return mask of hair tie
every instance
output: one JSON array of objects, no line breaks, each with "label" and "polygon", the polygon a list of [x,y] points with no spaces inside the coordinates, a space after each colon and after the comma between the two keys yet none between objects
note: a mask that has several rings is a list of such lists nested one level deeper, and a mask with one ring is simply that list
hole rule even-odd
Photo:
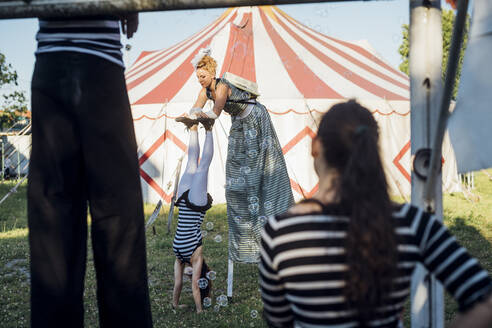
[{"label": "hair tie", "polygon": [[197,66],[204,56],[208,55],[209,57],[211,54],[211,50],[210,46],[206,46],[208,47],[201,48],[195,56],[191,61],[191,63],[196,71],[197,67]]},{"label": "hair tie", "polygon": [[356,127],[354,133],[356,137],[360,137],[362,135],[367,131],[369,127],[366,125],[360,125]]}]

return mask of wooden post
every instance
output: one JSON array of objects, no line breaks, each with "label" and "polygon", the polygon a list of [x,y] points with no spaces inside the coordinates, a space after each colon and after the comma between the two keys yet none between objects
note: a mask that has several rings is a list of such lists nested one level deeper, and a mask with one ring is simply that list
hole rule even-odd
[{"label": "wooden post", "polygon": [[[411,152],[413,160],[420,149],[431,149],[436,129],[442,90],[441,72],[442,54],[442,34],[440,0],[410,0],[410,48],[409,57],[411,108]],[[429,327],[438,328],[443,328],[443,293],[442,286],[437,284],[422,266],[418,265],[412,280],[411,328],[418,328]],[[424,197],[425,180],[417,176],[412,167],[412,203],[422,208],[425,206]],[[442,221],[442,181],[441,172],[437,174],[435,188],[435,214],[438,220]],[[422,162],[430,161],[430,156]]]}]

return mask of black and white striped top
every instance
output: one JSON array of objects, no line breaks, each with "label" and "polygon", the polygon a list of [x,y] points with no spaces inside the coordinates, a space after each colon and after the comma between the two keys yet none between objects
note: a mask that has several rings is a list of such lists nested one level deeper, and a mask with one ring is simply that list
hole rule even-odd
[{"label": "black and white striped top", "polygon": [[74,19],[39,19],[39,30],[36,36],[38,43],[38,48],[35,54],[66,51],[83,53],[97,56],[124,67],[121,49],[119,21],[118,18],[110,16],[99,17],[86,17]]},{"label": "black and white striped top", "polygon": [[[323,213],[289,216],[270,217],[262,234],[262,242],[260,272],[265,317],[273,327],[359,327],[354,310],[349,307],[345,300],[343,290],[345,284],[344,273],[347,269],[344,244],[349,220],[346,216],[330,213],[330,209],[325,209]],[[385,305],[379,308],[373,321],[369,322],[369,326],[378,327],[397,327],[400,315],[406,300],[410,293],[411,276],[417,263],[421,263],[439,279],[459,304],[460,311],[464,311],[492,292],[492,281],[486,271],[466,251],[436,218],[409,204],[404,204],[394,214],[398,248],[398,276],[395,280],[395,289],[387,300]]]},{"label": "black and white striped top", "polygon": [[191,203],[188,198],[189,190],[186,190],[179,198],[176,202],[176,206],[179,208],[178,223],[173,243],[173,250],[177,258],[186,263],[189,263],[193,253],[202,243],[202,238],[201,227],[206,212],[211,206],[212,201],[210,195],[208,195],[208,203],[204,206],[197,206]]}]

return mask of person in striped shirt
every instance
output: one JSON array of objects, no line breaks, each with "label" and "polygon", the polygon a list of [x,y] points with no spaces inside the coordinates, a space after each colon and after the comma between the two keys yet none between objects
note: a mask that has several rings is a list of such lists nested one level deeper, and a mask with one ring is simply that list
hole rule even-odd
[{"label": "person in striped shirt", "polygon": [[457,242],[444,225],[433,216],[410,204],[396,205],[389,200],[386,179],[378,149],[378,126],[370,111],[352,100],[334,106],[324,115],[312,144],[315,171],[319,177],[319,190],[313,198],[302,201],[283,214],[269,218],[262,233],[260,273],[264,315],[270,327],[344,327],[398,327],[404,305],[410,293],[411,276],[417,263],[422,264],[439,280],[458,303],[461,314],[455,323],[463,327],[490,327],[492,323],[492,281],[487,272]]},{"label": "person in striped shirt", "polygon": [[[32,148],[29,171],[28,196],[28,212],[31,282],[31,327],[84,327],[84,310],[83,300],[88,231],[87,208],[89,204],[91,219],[91,237],[97,281],[97,295],[100,327],[152,327],[152,321],[148,288],[144,218],[135,135],[125,81],[120,38],[120,18],[109,16],[92,17],[52,18],[39,19],[38,46],[32,82]],[[130,38],[138,27],[138,15],[134,14],[127,17],[122,23],[124,33]]]},{"label": "person in striped shirt", "polygon": [[186,168],[178,187],[178,198],[175,204],[179,209],[178,223],[173,243],[173,250],[176,256],[174,271],[173,308],[181,307],[179,301],[182,288],[183,276],[185,264],[192,265],[192,291],[197,313],[202,313],[202,300],[210,295],[211,282],[206,275],[209,269],[204,260],[203,252],[201,226],[206,212],[212,205],[212,198],[207,192],[209,166],[213,157],[213,139],[212,128],[215,120],[202,120],[206,133],[202,155],[199,162],[200,149],[198,139],[198,121],[177,118],[176,120],[185,124],[189,130],[188,157]]}]

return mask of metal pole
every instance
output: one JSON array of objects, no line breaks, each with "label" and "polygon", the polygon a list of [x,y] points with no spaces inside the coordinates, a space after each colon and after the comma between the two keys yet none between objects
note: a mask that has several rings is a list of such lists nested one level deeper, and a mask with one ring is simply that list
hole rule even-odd
[{"label": "metal pole", "polygon": [[20,154],[18,150],[17,151],[17,179],[20,179]]},{"label": "metal pole", "polygon": [[5,157],[5,153],[4,144],[3,140],[0,140],[1,144],[1,166],[1,178],[2,182],[4,180],[5,168],[5,162],[4,164]]},{"label": "metal pole", "polygon": [[0,0],[0,19],[13,18],[44,17],[62,17],[88,15],[115,14],[122,14],[132,12],[157,11],[212,8],[247,6],[292,4],[297,3],[336,2],[341,0],[230,0],[83,0],[34,0],[30,1],[12,0]]},{"label": "metal pole", "polygon": [[[437,121],[442,88],[441,75],[442,51],[442,34],[440,0],[410,0],[410,50],[409,55],[411,110],[411,151],[414,161],[412,172],[412,203],[422,208],[425,206],[424,193],[425,179],[418,176],[415,164],[419,161],[425,163],[430,159],[426,151],[431,147]],[[418,264],[413,277],[411,295],[412,304],[411,309],[411,328],[443,328],[443,295],[442,286],[437,284],[422,266]],[[442,190],[441,175],[439,171],[434,192],[435,198],[435,214],[438,220],[442,220]]]},{"label": "metal pole", "polygon": [[463,38],[463,34],[466,22],[468,4],[468,0],[459,0],[457,14],[454,25],[451,47],[450,46],[446,72],[444,88],[441,102],[437,128],[432,149],[428,176],[424,192],[424,196],[426,204],[426,208],[433,208],[434,194],[433,192],[435,188],[437,175],[436,174],[441,169],[442,144],[446,130],[447,122],[451,113],[449,110],[452,94],[454,87],[456,74],[458,67]]},{"label": "metal pole", "polygon": [[12,193],[17,192],[17,189],[22,182],[27,179],[28,175],[26,174],[7,194],[0,200],[0,206]]},{"label": "metal pole", "polygon": [[[227,282],[227,295],[230,299],[233,295],[233,275],[234,277],[233,271],[234,267],[234,263],[229,256],[228,263]],[[229,252],[230,254],[230,249]]]}]

